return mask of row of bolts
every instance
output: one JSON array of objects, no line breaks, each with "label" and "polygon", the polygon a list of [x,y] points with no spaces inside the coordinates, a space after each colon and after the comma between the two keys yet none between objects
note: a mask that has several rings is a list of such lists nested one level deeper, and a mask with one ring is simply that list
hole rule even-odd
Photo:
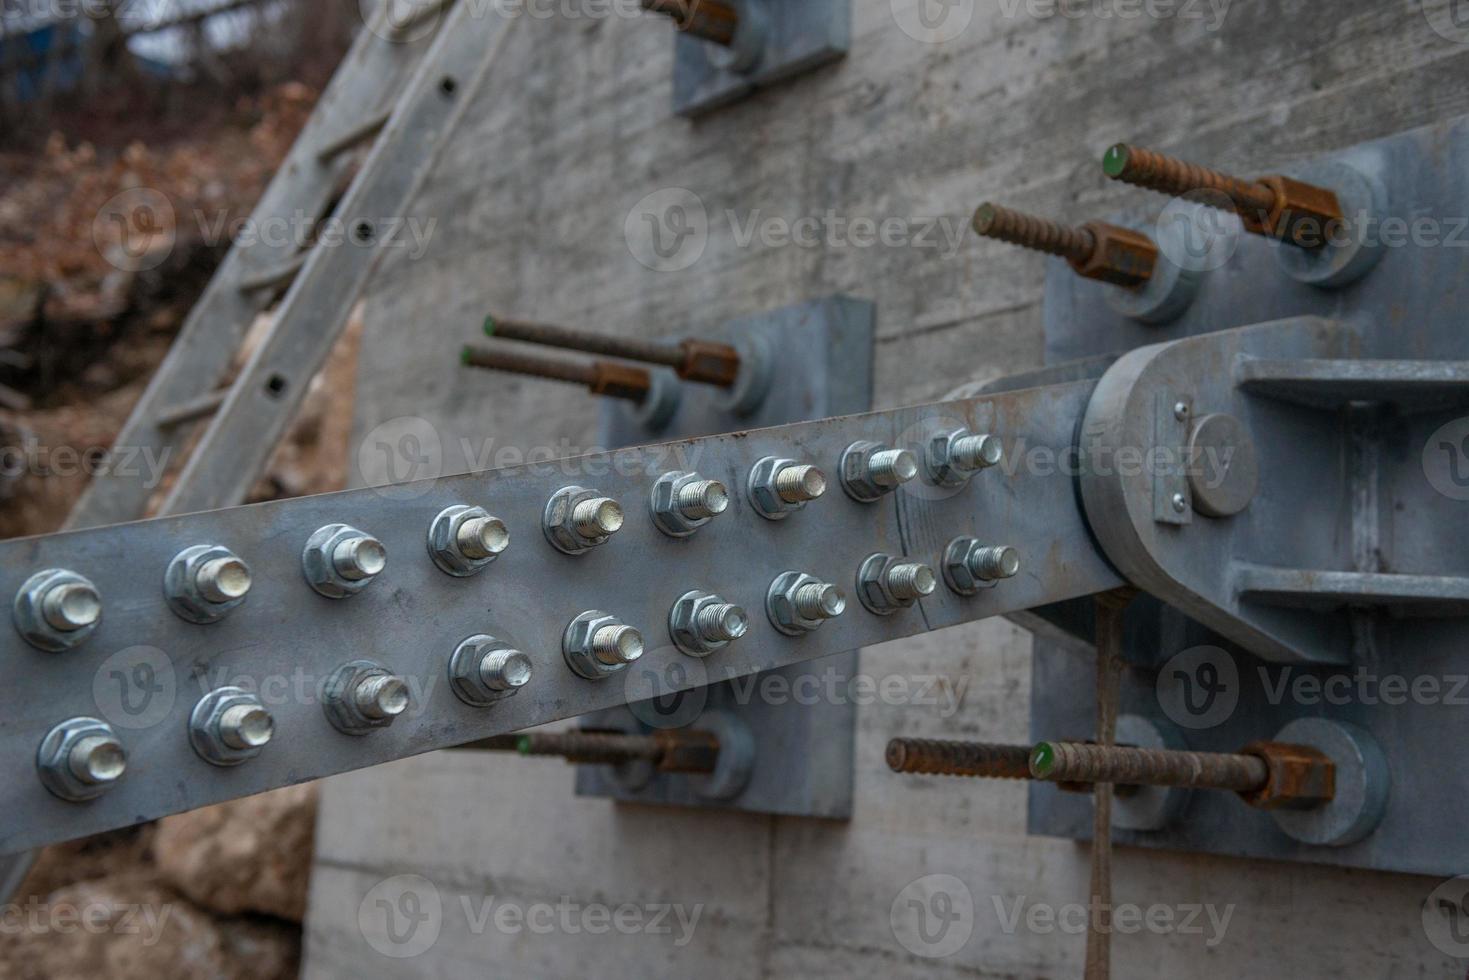
[{"label": "row of bolts", "polygon": [[[1001,461],[999,440],[961,429],[936,436],[921,454],[864,441],[850,445],[841,457],[841,486],[858,502],[873,503],[927,471],[929,480],[956,487]],[[55,653],[79,646],[96,631],[102,619],[103,599],[96,585],[75,571],[53,568],[35,574],[20,587],[13,608],[14,626],[32,646]],[[57,796],[74,802],[94,798],[124,776],[127,752],[109,724],[95,718],[73,718],[51,729],[37,754],[41,782]],[[247,562],[226,547],[195,545],[177,554],[164,572],[164,594],[173,613],[200,626],[221,621],[246,600],[254,582]],[[257,756],[274,735],[274,721],[258,697],[237,687],[224,687],[206,694],[191,714],[190,739],[198,754],[213,765],[234,766]],[[322,705],[330,723],[345,734],[362,735],[389,725],[408,708],[409,682],[378,663],[357,660],[339,667],[323,684]],[[302,571],[313,590],[330,599],[344,599],[363,591],[387,569],[387,550],[379,539],[346,524],[328,524],[310,535],[301,556]],[[438,513],[427,535],[429,555],[444,573],[463,578],[479,573],[509,548],[509,527],[479,506],[455,505]],[[464,640],[449,660],[450,687],[467,704],[485,707],[513,694],[530,682],[532,665],[527,655],[483,633]],[[622,504],[591,489],[568,485],[551,496],[541,527],[550,545],[567,555],[580,555],[606,544],[626,523]],[[570,669],[587,680],[602,680],[628,667],[643,655],[643,633],[601,610],[589,610],[574,618],[563,635],[563,655]],[[688,538],[728,509],[731,495],[724,483],[677,470],[658,477],[648,499],[652,521],[668,537]],[[697,589],[681,595],[669,614],[669,632],[676,646],[687,655],[703,659],[746,634],[749,620],[744,608]],[[842,588],[806,573],[781,573],[767,589],[766,612],[775,629],[788,636],[803,636],[844,613],[848,596]],[[767,520],[782,521],[826,494],[827,478],[821,468],[794,460],[768,456],[755,464],[746,483],[751,508]],[[876,553],[862,563],[855,582],[862,605],[876,615],[892,615],[935,593],[939,576],[930,565]],[[945,550],[941,576],[955,594],[971,597],[1020,572],[1017,550],[961,536]]]},{"label": "row of bolts", "polygon": [[[1278,174],[1247,180],[1130,145],[1117,144],[1107,151],[1102,164],[1107,177],[1174,196],[1203,193],[1198,202],[1238,214],[1246,230],[1307,250],[1324,247],[1345,218],[1337,193]],[[1146,233],[1102,222],[1070,226],[986,202],[974,214],[973,227],[980,235],[1064,258],[1079,275],[1130,290],[1144,289],[1157,271],[1160,247]],[[530,343],[672,368],[682,380],[730,388],[739,377],[740,355],[731,345],[693,339],[672,344],[603,335],[564,327],[492,316],[485,322],[485,332],[494,338]],[[470,347],[461,354],[464,365],[583,385],[593,394],[643,403],[654,388],[649,370],[614,361],[583,362],[536,356],[503,346]],[[683,4],[643,0],[650,9]],[[704,11],[706,3],[688,4]]]}]

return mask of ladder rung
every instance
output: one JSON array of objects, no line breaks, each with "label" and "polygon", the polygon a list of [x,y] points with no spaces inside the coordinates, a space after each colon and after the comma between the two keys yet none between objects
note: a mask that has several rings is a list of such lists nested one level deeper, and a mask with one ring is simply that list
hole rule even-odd
[{"label": "ladder rung", "polygon": [[372,138],[384,128],[391,117],[391,109],[370,118],[360,125],[331,141],[318,151],[317,157],[320,164],[327,164],[339,155]]},{"label": "ladder rung", "polygon": [[278,268],[242,281],[239,288],[243,292],[249,292],[261,289],[272,288],[287,284],[293,281],[303,268],[306,261],[306,253],[300,253],[284,265]]},{"label": "ladder rung", "polygon": [[164,410],[157,418],[155,424],[158,429],[169,429],[188,422],[211,415],[218,410],[228,396],[228,389],[221,389]]}]

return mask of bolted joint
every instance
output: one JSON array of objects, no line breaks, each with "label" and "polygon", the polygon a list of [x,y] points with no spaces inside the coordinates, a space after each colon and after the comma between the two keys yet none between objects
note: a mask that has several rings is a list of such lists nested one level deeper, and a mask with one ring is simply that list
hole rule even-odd
[{"label": "bolted joint", "polygon": [[557,491],[551,498],[544,512],[543,529],[548,541],[558,550],[569,555],[579,555],[606,543],[623,525],[625,516],[622,508],[616,500],[603,496],[597,491],[577,486],[570,486]]},{"label": "bolted joint", "polygon": [[936,485],[948,487],[961,487],[978,472],[998,465],[1003,457],[1003,449],[998,438],[985,434],[976,434],[968,429],[959,429],[931,437],[927,447],[925,462],[928,478]]},{"label": "bolted joint", "polygon": [[71,802],[81,802],[97,798],[123,777],[127,766],[127,753],[112,727],[105,722],[92,717],[77,717],[65,721],[51,729],[43,739],[38,749],[36,762],[38,775],[46,789],[59,798]]},{"label": "bolted joint", "polygon": [[1249,806],[1266,810],[1301,810],[1312,809],[1331,802],[1336,797],[1336,764],[1324,752],[1312,747],[1271,742],[1257,742],[1245,747],[1239,754],[1260,759],[1266,764],[1268,776],[1262,785],[1239,794]]},{"label": "bolted joint", "polygon": [[985,589],[993,588],[1002,580],[1012,578],[1019,573],[1020,564],[1018,552],[1013,547],[988,545],[975,538],[961,537],[950,543],[944,552],[943,573],[946,584],[958,595],[972,596]]},{"label": "bolted joint", "polygon": [[378,539],[346,524],[331,524],[318,529],[308,540],[302,555],[303,573],[314,591],[328,598],[341,599],[357,594],[371,584],[385,568],[387,557],[386,549]]},{"label": "bolted joint", "polygon": [[589,680],[600,680],[619,672],[640,658],[645,650],[641,632],[623,623],[611,614],[598,610],[590,610],[580,614],[571,621],[563,635],[563,654],[567,664],[574,673]]},{"label": "bolted joint", "polygon": [[510,537],[506,524],[478,506],[456,505],[445,509],[436,516],[428,531],[428,548],[435,565],[447,574],[457,577],[469,577],[482,570],[508,549]]},{"label": "bolted joint", "polygon": [[793,460],[774,457],[764,457],[752,468],[747,487],[749,498],[757,513],[770,520],[782,520],[824,494],[827,486],[825,474],[816,467]]},{"label": "bolted joint", "polygon": [[238,687],[225,687],[210,692],[197,703],[191,714],[189,729],[190,741],[197,754],[210,764],[222,767],[235,766],[256,757],[274,736],[274,719],[258,697]]},{"label": "bolted joint", "polygon": [[449,678],[452,690],[460,700],[474,707],[486,707],[515,694],[531,681],[533,670],[532,662],[526,654],[491,636],[481,634],[466,638],[454,651],[449,664]]},{"label": "bolted joint", "polygon": [[100,623],[102,612],[100,592],[92,582],[79,574],[64,569],[49,569],[33,575],[22,584],[13,603],[13,622],[20,635],[35,648],[50,652],[58,652],[78,646],[93,634]]},{"label": "bolted joint", "polygon": [[347,663],[338,668],[324,682],[321,696],[323,709],[329,721],[337,730],[349,735],[365,735],[375,730],[387,727],[410,706],[410,690],[407,681],[382,665],[369,661],[361,660]]},{"label": "bolted joint", "polygon": [[1257,182],[1273,194],[1274,202],[1270,210],[1241,209],[1240,216],[1246,229],[1253,233],[1270,236],[1303,248],[1320,248],[1332,241],[1345,217],[1338,195],[1330,189],[1309,184],[1281,175],[1262,177]]},{"label": "bolted joint", "polygon": [[186,549],[175,556],[166,570],[164,584],[167,601],[174,613],[187,621],[198,624],[206,624],[219,621],[244,602],[252,586],[252,574],[247,564],[228,549],[218,545],[200,545]]},{"label": "bolted joint", "polygon": [[1126,228],[1099,222],[1091,222],[1081,227],[1093,236],[1095,244],[1093,251],[1084,260],[1070,259],[1069,263],[1080,276],[1131,289],[1141,288],[1153,277],[1159,259],[1159,249],[1156,243],[1146,235]]},{"label": "bolted joint", "polygon": [[687,537],[727,510],[730,502],[727,487],[719,481],[706,479],[694,472],[670,472],[660,476],[652,489],[650,503],[654,524],[663,533],[673,537]]},{"label": "bolted joint", "polygon": [[875,502],[917,476],[919,467],[916,457],[908,450],[897,450],[876,442],[860,441],[852,444],[844,452],[840,461],[840,476],[843,489],[854,500],[865,503]]},{"label": "bolted joint", "polygon": [[692,382],[705,383],[727,388],[733,386],[738,379],[741,363],[740,351],[730,345],[694,339],[684,339],[679,345],[682,361],[676,369],[680,378]]},{"label": "bolted joint", "polygon": [[900,557],[881,554],[874,554],[864,561],[858,573],[857,584],[859,599],[867,609],[877,615],[890,615],[913,606],[919,600],[932,594],[937,587],[937,579],[932,569],[927,565],[909,562]]},{"label": "bolted joint", "polygon": [[805,573],[789,571],[777,576],[767,591],[767,613],[771,622],[779,632],[789,636],[800,636],[814,631],[827,621],[838,617],[844,613],[847,601],[845,592],[839,587]]},{"label": "bolted joint", "polygon": [[669,631],[675,645],[685,654],[702,658],[722,649],[748,631],[748,616],[742,607],[728,603],[716,595],[699,591],[691,591],[684,594],[673,606],[669,618]]}]

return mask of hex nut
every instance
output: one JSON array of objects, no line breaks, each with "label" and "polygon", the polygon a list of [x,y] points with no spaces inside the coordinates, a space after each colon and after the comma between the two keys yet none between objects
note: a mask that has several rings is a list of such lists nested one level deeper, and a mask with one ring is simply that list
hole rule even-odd
[{"label": "hex nut", "polygon": [[89,717],[76,717],[63,722],[51,729],[43,739],[38,749],[36,762],[38,775],[46,789],[59,798],[71,802],[82,802],[96,798],[104,793],[126,773],[127,753],[112,727],[102,720]]},{"label": "hex nut", "polygon": [[212,765],[226,767],[238,765],[258,756],[274,735],[274,721],[257,696],[237,687],[223,687],[206,694],[196,705],[191,714],[189,729],[190,742],[197,754]]},{"label": "hex nut", "polygon": [[[778,482],[782,472],[794,467],[807,465],[794,460],[770,456],[760,459],[751,470],[747,483],[747,494],[752,505],[761,516],[774,521],[783,520],[806,506],[807,500],[787,501],[778,491]],[[825,491],[824,475],[812,466],[811,470],[820,480],[820,487],[809,499],[819,498]]]},{"label": "hex nut", "polygon": [[[174,613],[189,622],[202,625],[220,621],[245,601],[252,584],[250,570],[242,560],[227,548],[216,545],[198,545],[186,549],[174,557],[165,572],[164,589],[168,604]],[[222,568],[225,576],[213,582],[201,581],[201,572],[206,580],[217,575]]]},{"label": "hex nut", "polygon": [[[665,534],[678,538],[688,537],[726,509],[728,505],[727,490],[716,481],[709,481],[698,473],[676,471],[660,475],[651,492],[650,505],[655,526]],[[689,516],[681,503],[681,494],[687,489],[705,483],[713,483],[724,492],[724,505],[706,516]]]},{"label": "hex nut", "polygon": [[78,646],[95,632],[101,620],[102,611],[100,593],[92,582],[79,574],[63,569],[48,569],[32,576],[24,582],[18,591],[13,606],[13,622],[20,635],[34,647],[49,652],[59,652]]},{"label": "hex nut", "polygon": [[[331,524],[318,529],[308,540],[302,555],[302,571],[313,590],[326,597],[336,599],[347,598],[363,590],[380,576],[386,562],[386,550],[378,539],[346,524]],[[344,567],[345,550],[356,548],[355,567]]]},{"label": "hex nut", "polygon": [[920,598],[931,595],[937,583],[932,569],[925,565],[911,562],[902,557],[880,554],[868,556],[860,568],[857,579],[858,596],[865,608],[877,615],[887,616],[914,606]]},{"label": "hex nut", "polygon": [[[801,636],[814,631],[830,618],[838,617],[845,611],[846,595],[841,589],[807,573],[788,571],[776,577],[767,591],[766,610],[772,625],[780,632],[788,636]],[[808,586],[822,589],[830,604],[823,604],[821,612],[830,614],[809,615],[810,609],[803,609],[797,595]]]},{"label": "hex nut", "polygon": [[[436,516],[429,529],[427,543],[431,558],[440,570],[454,577],[470,577],[494,562],[509,546],[509,533],[503,522],[491,515],[482,506],[456,505],[445,509]],[[485,531],[479,536],[483,539],[487,533],[490,540],[482,540],[477,547],[483,547],[477,555],[466,552],[460,535],[467,525],[473,526],[473,522],[480,522]]]},{"label": "hex nut", "polygon": [[912,453],[874,442],[858,440],[845,450],[840,461],[840,477],[843,488],[850,498],[863,503],[876,502],[917,476],[918,464]]},{"label": "hex nut", "polygon": [[[943,561],[943,574],[946,583],[952,591],[961,596],[973,596],[983,590],[994,588],[1001,580],[1012,577],[1019,572],[1019,559],[1015,549],[1008,547],[991,547],[974,538],[962,537],[951,542],[945,551]],[[976,564],[993,563],[995,567],[988,570],[989,578]]]},{"label": "hex nut", "polygon": [[[359,660],[342,664],[322,684],[321,703],[328,720],[337,730],[349,735],[363,735],[388,726],[407,709],[409,696],[408,685],[405,679],[394,674],[387,668],[371,661]],[[369,712],[362,703],[366,694],[373,694],[377,710]]]},{"label": "hex nut", "polygon": [[[563,654],[567,664],[575,674],[589,680],[600,680],[624,670],[628,665],[641,657],[643,651],[641,634],[636,630],[628,627],[613,615],[600,610],[590,610],[580,614],[571,621],[563,635]],[[630,631],[625,634],[628,650],[624,651],[621,662],[607,663],[597,656],[594,650],[594,640],[603,629],[618,628]]]},{"label": "hex nut", "polygon": [[479,634],[465,639],[455,650],[449,662],[449,677],[451,688],[461,701],[475,707],[486,707],[514,695],[532,679],[533,664],[527,655],[490,635]]},{"label": "hex nut", "polygon": [[601,501],[611,501],[598,491],[577,486],[569,486],[557,491],[550,499],[545,510],[543,520],[543,530],[549,542],[562,553],[574,556],[583,554],[607,542],[620,526],[620,511],[618,517],[618,526],[604,533],[585,533],[584,528],[579,528],[576,513],[581,505]]},{"label": "hex nut", "polygon": [[[670,611],[669,622],[670,635],[678,649],[687,655],[702,658],[724,648],[747,631],[749,622],[744,610],[713,594],[696,590],[687,592],[679,598]],[[716,625],[716,631],[724,635],[713,637],[701,622],[701,616],[719,616],[728,622]]]},{"label": "hex nut", "polygon": [[998,439],[989,435],[977,435],[965,427],[949,432],[933,436],[929,441],[925,455],[925,468],[929,479],[938,486],[957,487],[965,485],[976,473],[998,464],[1002,457],[1002,448]]}]

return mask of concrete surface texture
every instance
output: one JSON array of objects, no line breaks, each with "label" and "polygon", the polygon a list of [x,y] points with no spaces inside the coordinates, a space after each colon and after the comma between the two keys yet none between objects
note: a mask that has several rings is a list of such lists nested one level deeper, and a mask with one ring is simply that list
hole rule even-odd
[{"label": "concrete surface texture", "polygon": [[[595,405],[575,389],[461,369],[456,356],[489,310],[639,335],[694,331],[731,317],[840,291],[875,299],[881,312],[875,383],[879,407],[931,400],[966,382],[1036,365],[1041,357],[1041,258],[974,238],[966,224],[984,198],[1079,221],[1140,201],[1141,192],[1105,183],[1098,164],[1106,145],[1126,138],[1248,173],[1468,112],[1469,30],[1455,31],[1446,3],[1397,0],[1040,1],[853,0],[853,43],[847,61],[691,123],[670,114],[671,37],[665,23],[580,1],[523,7],[522,21],[411,219],[432,233],[394,253],[367,298],[358,413],[357,483],[568,455],[592,445]],[[560,763],[444,753],[335,779],[323,796],[308,922],[307,976],[1065,977],[1081,975],[1087,849],[1069,842],[1026,838],[1023,786],[896,777],[884,767],[881,750],[893,735],[1026,741],[1030,637],[999,621],[862,652],[862,671],[876,677],[941,677],[964,697],[950,704],[868,703],[859,710],[855,814],[849,824],[630,807],[572,797],[572,771]],[[1462,977],[1464,967],[1429,943],[1421,917],[1436,880],[1126,850],[1115,858],[1117,900],[1152,916],[1113,943],[1119,978]],[[425,420],[411,460],[377,426],[405,415]],[[642,215],[666,216],[674,203],[695,221],[663,226],[658,260]],[[927,928],[893,927],[922,907]]]}]

